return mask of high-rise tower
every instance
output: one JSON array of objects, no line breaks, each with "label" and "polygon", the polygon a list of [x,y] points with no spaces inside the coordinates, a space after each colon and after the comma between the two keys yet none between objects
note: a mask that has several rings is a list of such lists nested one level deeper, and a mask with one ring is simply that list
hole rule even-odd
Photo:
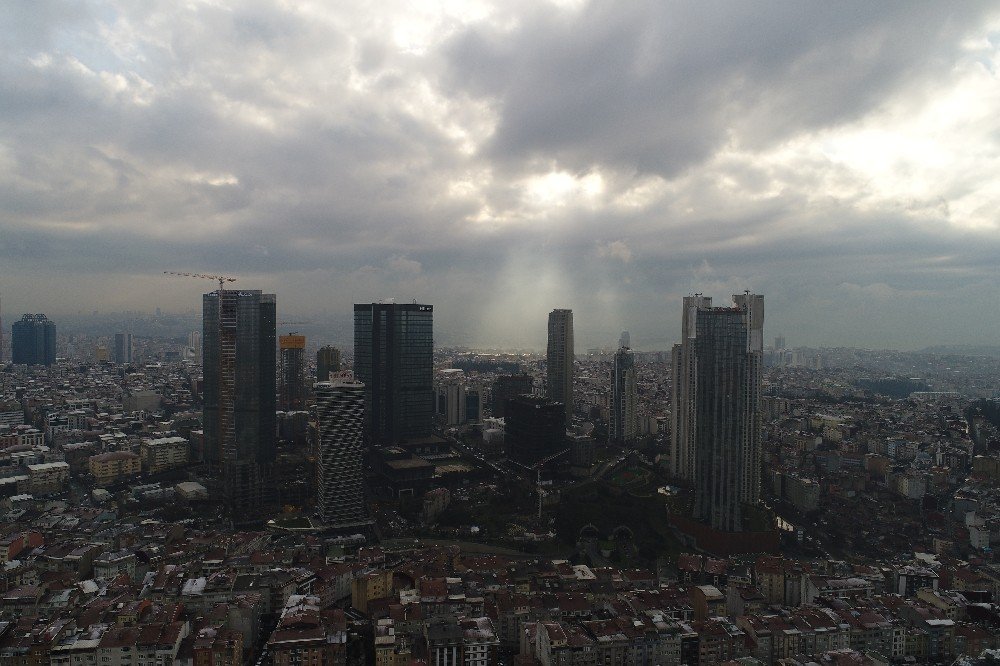
[{"label": "high-rise tower", "polygon": [[760,396],[763,343],[763,296],[748,293],[732,297],[736,306],[698,309],[695,314],[696,336],[694,342],[695,368],[695,476],[695,518],[717,530],[734,532],[744,530],[745,507],[758,504],[760,493],[761,461],[761,435]]},{"label": "high-rise tower", "polygon": [[259,517],[269,489],[270,464],[275,460],[276,434],[276,317],[275,296],[256,290],[220,290],[203,295],[203,352],[205,461],[222,467],[225,501],[232,517],[250,521]]},{"label": "high-rise tower", "polygon": [[547,363],[547,395],[550,400],[564,404],[567,424],[571,419],[573,412],[573,369],[574,355],[573,314],[571,309],[555,309],[549,313],[548,322]]},{"label": "high-rise tower", "polygon": [[36,365],[51,365],[55,363],[56,351],[56,325],[43,314],[24,314],[20,320],[13,323],[11,337],[11,359],[13,364]]},{"label": "high-rise tower", "polygon": [[134,346],[133,334],[130,332],[115,333],[114,340],[114,362],[120,364],[133,363]]},{"label": "high-rise tower", "polygon": [[365,411],[368,430],[374,443],[381,444],[422,437],[431,434],[434,405],[432,354],[433,348],[433,306],[418,304],[375,303],[354,305],[354,374],[365,386]]},{"label": "high-rise tower", "polygon": [[623,346],[616,352],[613,364],[609,440],[629,445],[635,444],[637,437],[637,387],[634,355],[631,350]]},{"label": "high-rise tower", "polygon": [[330,373],[341,371],[341,354],[340,350],[332,346],[323,346],[317,352],[317,381],[329,381]]},{"label": "high-rise tower", "polygon": [[696,294],[683,298],[682,325],[681,342],[673,346],[671,353],[671,455],[670,463],[672,474],[681,479],[693,481],[694,477],[695,445],[694,415],[695,383],[694,368],[694,341],[696,337],[696,315],[698,310],[711,307],[711,298]]},{"label": "high-rise tower", "polygon": [[279,408],[284,411],[300,411],[305,409],[306,405],[305,376],[305,336],[294,334],[279,336],[280,360],[280,384],[279,391],[280,397]]},{"label": "high-rise tower", "polygon": [[319,477],[318,492],[320,516],[327,527],[336,529],[351,528],[369,524],[363,486],[364,418],[365,385],[351,377],[349,373],[337,373],[330,381],[320,382],[315,385],[319,442]]}]

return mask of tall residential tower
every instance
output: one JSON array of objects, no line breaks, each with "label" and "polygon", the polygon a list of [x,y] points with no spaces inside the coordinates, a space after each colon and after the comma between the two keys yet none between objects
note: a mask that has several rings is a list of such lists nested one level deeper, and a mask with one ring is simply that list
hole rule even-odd
[{"label": "tall residential tower", "polygon": [[573,312],[569,309],[555,309],[549,313],[548,322],[547,355],[547,395],[550,400],[564,405],[567,425],[570,421],[573,413],[573,369],[574,355]]},{"label": "tall residential tower", "polygon": [[761,426],[760,403],[764,309],[763,296],[747,293],[733,296],[734,307],[699,308],[695,313],[694,372],[694,462],[695,518],[721,532],[737,532],[745,530],[746,509],[759,504],[761,469]]},{"label": "tall residential tower", "polygon": [[673,346],[671,354],[671,471],[674,476],[690,482],[694,481],[695,416],[694,412],[695,386],[694,342],[696,338],[696,315],[699,310],[711,308],[712,299],[699,294],[683,297],[682,326],[681,342]]},{"label": "tall residential tower", "polygon": [[616,353],[614,357],[612,377],[611,405],[609,431],[609,440],[627,445],[634,445],[637,438],[637,388],[634,353],[623,345]]},{"label": "tall residential tower", "polygon": [[319,472],[318,495],[319,513],[326,526],[335,529],[354,528],[369,523],[363,488],[364,474],[363,466],[365,417],[364,412],[365,388],[362,383],[353,379],[349,373],[336,373],[329,381],[320,382],[315,385],[319,442]]}]

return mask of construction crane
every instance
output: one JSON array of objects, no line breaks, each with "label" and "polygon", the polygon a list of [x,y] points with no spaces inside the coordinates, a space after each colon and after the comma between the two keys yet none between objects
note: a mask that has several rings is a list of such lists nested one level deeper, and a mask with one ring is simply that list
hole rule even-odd
[{"label": "construction crane", "polygon": [[225,283],[231,283],[236,281],[235,277],[216,275],[196,274],[183,272],[163,271],[164,274],[168,275],[188,277],[204,279],[209,279],[219,282],[219,292],[224,290]]},{"label": "construction crane", "polygon": [[[218,282],[218,294],[216,340],[217,357],[215,371],[217,379],[215,408],[218,412],[217,419],[217,440],[214,444],[218,447],[216,464],[224,464],[227,459],[226,450],[235,440],[235,432],[233,415],[235,390],[236,307],[235,302],[225,296],[225,285],[236,281],[236,277],[169,271],[164,270],[162,274],[200,279],[208,279]],[[223,480],[227,485],[230,481],[230,475],[226,473]],[[225,495],[229,496],[228,488]]]}]

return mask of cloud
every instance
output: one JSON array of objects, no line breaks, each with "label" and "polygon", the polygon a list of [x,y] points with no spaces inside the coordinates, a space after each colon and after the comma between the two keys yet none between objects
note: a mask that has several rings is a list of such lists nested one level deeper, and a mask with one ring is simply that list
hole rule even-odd
[{"label": "cloud", "polygon": [[632,251],[625,241],[620,240],[616,240],[598,246],[598,255],[602,257],[608,257],[618,260],[627,265],[632,259]]},{"label": "cloud", "polygon": [[420,273],[422,269],[422,264],[418,261],[408,259],[402,256],[397,255],[390,258],[388,262],[388,267],[394,272],[410,275],[415,275]]},{"label": "cloud", "polygon": [[997,273],[1000,148],[1000,16],[990,3],[777,3],[765,6],[642,1],[613,6],[594,2],[495,2],[335,6],[318,2],[14,2],[11,21],[0,24],[0,241],[6,307],[24,311],[76,311],[83,302],[98,308],[196,307],[198,284],[162,278],[162,269],[235,274],[243,285],[276,291],[283,311],[319,309],[350,318],[350,304],[395,296],[435,303],[436,340],[461,344],[544,346],[544,315],[554,307],[573,307],[581,347],[613,343],[622,327],[651,347],[666,347],[677,335],[680,297],[695,290],[723,299],[746,288],[763,292],[768,300],[768,323],[798,342],[916,347],[943,339],[988,343],[1000,323],[996,308],[963,313],[959,304],[981,302],[999,288]]}]

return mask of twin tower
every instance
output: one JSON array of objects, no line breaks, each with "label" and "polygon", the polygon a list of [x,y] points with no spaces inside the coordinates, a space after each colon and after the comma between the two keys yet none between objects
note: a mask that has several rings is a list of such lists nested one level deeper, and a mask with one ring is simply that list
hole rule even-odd
[{"label": "twin tower", "polygon": [[746,530],[747,508],[759,505],[761,480],[761,423],[760,408],[764,307],[763,295],[748,293],[733,295],[733,306],[713,307],[711,298],[698,294],[683,298],[682,331],[681,342],[672,348],[671,472],[692,485],[694,490],[694,517],[700,522],[723,532],[737,532]]}]

